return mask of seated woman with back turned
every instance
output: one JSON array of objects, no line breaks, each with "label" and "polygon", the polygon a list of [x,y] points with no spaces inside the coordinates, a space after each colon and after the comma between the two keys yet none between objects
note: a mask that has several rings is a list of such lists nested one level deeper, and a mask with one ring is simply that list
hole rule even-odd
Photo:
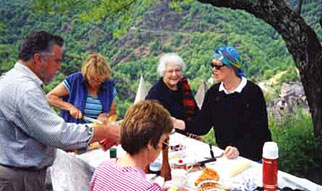
[{"label": "seated woman with back turned", "polygon": [[61,115],[66,122],[84,123],[89,122],[82,119],[84,115],[99,120],[103,122],[107,122],[108,116],[115,115],[116,113],[116,105],[114,99],[117,94],[114,84],[113,79],[111,79],[112,71],[109,65],[102,55],[94,53],[95,54],[90,54],[84,62],[82,66],[81,72],[74,73],[70,75],[61,83],[47,94],[47,99],[50,104],[61,109]]},{"label": "seated woman with back turned", "polygon": [[121,125],[121,143],[122,147],[127,153],[116,161],[104,161],[95,171],[91,181],[90,191],[157,191],[161,191],[162,189],[159,185],[146,179],[144,169],[158,157],[162,149],[162,145],[165,145],[173,128],[172,120],[168,111],[159,104],[153,101],[142,101],[137,103],[128,110]]}]

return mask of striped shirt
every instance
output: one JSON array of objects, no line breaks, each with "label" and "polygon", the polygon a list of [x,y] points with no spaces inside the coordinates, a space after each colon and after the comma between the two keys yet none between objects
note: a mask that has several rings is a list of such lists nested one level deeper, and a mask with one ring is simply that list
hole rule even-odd
[{"label": "striped shirt", "polygon": [[99,99],[98,98],[94,98],[89,94],[88,94],[85,105],[84,111],[84,115],[95,119],[102,113],[102,105]]},{"label": "striped shirt", "polygon": [[90,190],[93,191],[162,191],[161,187],[157,184],[150,181],[146,179],[145,174],[142,169],[134,167],[121,167],[117,165],[114,161],[105,161],[96,169],[92,177],[90,185]]},{"label": "striped shirt", "polygon": [[56,151],[55,147],[66,149],[71,149],[86,148],[94,133],[85,125],[67,123],[51,109],[46,99],[45,94],[41,87],[42,82],[29,68],[22,64],[16,63],[13,69],[0,78],[0,155],[0,164],[19,167],[30,167],[41,168],[52,165],[55,158]]}]

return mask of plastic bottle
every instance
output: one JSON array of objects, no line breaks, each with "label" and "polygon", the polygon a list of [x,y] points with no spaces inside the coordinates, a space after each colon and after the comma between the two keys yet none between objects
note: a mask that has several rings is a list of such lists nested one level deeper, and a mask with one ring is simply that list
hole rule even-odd
[{"label": "plastic bottle", "polygon": [[274,142],[265,142],[264,146],[263,147],[263,156],[262,160],[263,166],[263,187],[265,191],[275,191],[277,190],[278,170],[278,147],[276,143]]},{"label": "plastic bottle", "polygon": [[179,159],[174,165],[174,169],[186,169],[186,163],[181,159]]},{"label": "plastic bottle", "polygon": [[167,181],[172,179],[171,174],[171,169],[169,164],[168,153],[169,150],[167,146],[163,143],[162,158],[162,165],[160,175],[161,176]]}]

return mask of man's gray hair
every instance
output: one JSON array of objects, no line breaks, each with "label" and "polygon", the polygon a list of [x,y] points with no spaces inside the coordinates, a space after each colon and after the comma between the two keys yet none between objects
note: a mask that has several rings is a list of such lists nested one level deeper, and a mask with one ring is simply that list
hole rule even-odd
[{"label": "man's gray hair", "polygon": [[162,76],[163,78],[167,65],[179,65],[183,73],[185,71],[186,67],[186,66],[183,60],[180,56],[175,53],[167,53],[163,55],[162,55],[160,59],[158,64],[157,71],[161,78]]},{"label": "man's gray hair", "polygon": [[24,60],[22,61],[27,61],[33,58],[35,53],[47,54],[52,52],[53,45],[55,44],[63,48],[64,42],[63,38],[59,36],[53,35],[45,31],[31,31],[24,39],[20,44],[19,49],[19,59]]}]

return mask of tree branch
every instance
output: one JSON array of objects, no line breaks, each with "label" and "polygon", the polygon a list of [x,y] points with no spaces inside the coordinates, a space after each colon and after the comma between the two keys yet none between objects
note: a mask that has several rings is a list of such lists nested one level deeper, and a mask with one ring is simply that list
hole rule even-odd
[{"label": "tree branch", "polygon": [[[314,84],[322,84],[322,70],[321,66],[322,54],[322,46],[314,30],[305,22],[303,18],[289,7],[284,0],[198,0],[199,2],[212,4],[213,6],[220,7],[224,7],[234,9],[241,9],[263,20],[270,25],[281,35],[284,40],[288,50],[292,54],[296,67],[300,70],[300,74],[304,89],[309,105],[312,116],[314,127],[314,134],[322,137],[322,100],[320,99],[322,95],[322,90],[319,86],[318,89]],[[320,24],[322,27],[322,16],[320,19]]]},{"label": "tree branch", "polygon": [[[285,3],[285,1],[279,0],[236,0],[198,0],[199,2],[212,4],[213,6],[230,8],[233,9],[240,9],[245,11],[263,20],[270,25],[283,37],[290,52],[293,55],[299,56],[304,54],[303,51],[307,44],[309,38],[313,39],[317,39],[316,35],[312,29],[306,24],[303,18],[302,18]],[[295,57],[295,62],[298,67],[300,63],[299,59]],[[308,30],[313,36],[308,35]],[[320,47],[321,45],[319,44],[315,47]],[[311,41],[309,42],[317,43],[318,42]],[[307,31],[304,34],[303,31]]]},{"label": "tree branch", "polygon": [[296,11],[299,16],[300,16],[301,12],[302,4],[304,0],[299,0],[298,4],[297,11]]}]

